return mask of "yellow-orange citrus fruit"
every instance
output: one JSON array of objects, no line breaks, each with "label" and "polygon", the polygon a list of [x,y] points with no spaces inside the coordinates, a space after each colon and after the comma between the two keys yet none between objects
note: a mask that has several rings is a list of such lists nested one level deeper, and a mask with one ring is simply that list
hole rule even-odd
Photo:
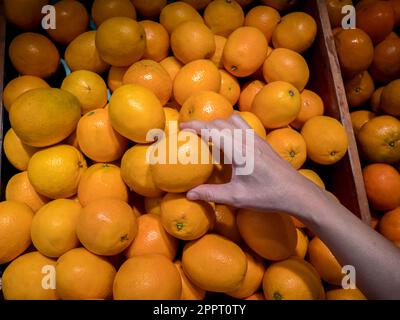
[{"label": "yellow-orange citrus fruit", "polygon": [[187,199],[185,194],[179,194],[169,193],[161,200],[161,221],[163,226],[167,232],[176,238],[183,240],[193,240],[199,238],[209,231],[209,230],[214,223],[215,217],[213,209],[209,203],[202,201],[191,201]]},{"label": "yellow-orange citrus fruit", "polygon": [[386,113],[393,116],[399,116],[400,114],[400,109],[398,105],[399,105],[400,100],[398,96],[398,94],[400,86],[400,79],[391,82],[385,86],[383,90],[381,95],[380,108]]},{"label": "yellow-orange citrus fruit", "polygon": [[181,300],[203,300],[205,296],[206,292],[206,291],[198,287],[191,282],[186,275],[183,270],[182,266],[181,261],[178,260],[174,262],[175,265],[178,270],[181,277],[182,287]]},{"label": "yellow-orange citrus fruit", "polygon": [[246,83],[242,88],[238,102],[238,106],[240,111],[250,111],[254,99],[257,94],[265,85],[266,84],[262,81],[258,80],[253,80],[253,81]]},{"label": "yellow-orange citrus fruit", "polygon": [[5,192],[5,200],[12,200],[24,203],[30,207],[35,213],[37,211],[50,200],[37,193],[31,184],[29,180],[27,172],[23,171],[15,175],[8,181]]},{"label": "yellow-orange citrus fruit", "polygon": [[96,163],[88,168],[82,176],[79,183],[78,190],[78,198],[80,203],[85,206],[91,202],[103,198],[115,198],[123,201],[128,202],[128,189],[121,177],[121,171],[119,167],[113,164],[101,163]]},{"label": "yellow-orange citrus fruit", "polygon": [[4,89],[3,94],[3,101],[5,109],[9,111],[12,105],[16,99],[24,93],[34,89],[41,88],[48,88],[50,87],[47,82],[40,78],[35,76],[31,76],[25,75],[27,76],[20,76],[14,79],[9,82]]},{"label": "yellow-orange citrus fruit", "polygon": [[257,135],[258,134],[261,138],[266,139],[266,131],[261,121],[260,120],[254,113],[246,111],[236,111],[236,113],[242,117],[246,122],[254,131]]},{"label": "yellow-orange citrus fruit", "polygon": [[136,11],[134,6],[130,0],[95,0],[92,5],[91,9],[91,13],[94,23],[98,28],[101,24],[101,23],[110,18],[115,17],[127,17],[136,20]]},{"label": "yellow-orange citrus fruit", "polygon": [[128,140],[114,130],[110,122],[108,110],[104,109],[97,109],[90,111],[83,116],[78,123],[77,130],[76,129],[78,143],[81,151],[89,158],[97,162],[111,162],[121,158],[128,146]]},{"label": "yellow-orange citrus fruit", "polygon": [[126,152],[122,158],[121,165],[121,175],[124,182],[128,185],[131,190],[143,196],[150,197],[157,197],[162,195],[163,191],[156,186],[153,180],[152,174],[150,170],[150,165],[147,159],[147,153],[150,147],[149,145],[143,145],[137,144]]},{"label": "yellow-orange citrus fruit", "polygon": [[4,6],[5,16],[8,22],[23,30],[31,30],[35,29],[40,26],[43,17],[42,10],[43,6],[47,5],[49,1],[47,0],[4,0]]},{"label": "yellow-orange citrus fruit", "polygon": [[260,212],[244,209],[240,209],[237,213],[237,223],[240,234],[243,239],[250,248],[262,257],[269,260],[280,260],[285,259],[294,254],[297,241],[296,229],[290,217],[286,214],[282,213],[264,212]]},{"label": "yellow-orange citrus fruit", "polygon": [[299,91],[291,83],[280,81],[277,81],[266,84],[255,97],[250,111],[258,117],[266,128],[272,129],[286,126],[295,120],[301,108],[301,100]]},{"label": "yellow-orange citrus fruit", "polygon": [[154,129],[164,129],[165,125],[165,116],[160,102],[156,95],[151,91],[143,86],[132,84],[122,86],[115,91],[111,97],[108,110],[112,126],[119,133],[123,136],[137,143],[147,143],[152,141],[147,141],[146,137],[149,130]]},{"label": "yellow-orange citrus fruit", "polygon": [[297,129],[301,129],[305,122],[315,116],[319,116],[323,115],[324,111],[324,105],[322,100],[320,96],[316,93],[310,90],[304,89],[300,94],[301,102],[301,106],[300,111],[296,118],[290,125]]},{"label": "yellow-orange citrus fruit", "polygon": [[327,165],[335,163],[344,157],[347,151],[348,145],[348,139],[346,131],[340,122],[333,118],[325,116],[317,116],[308,120],[303,126],[301,132],[307,146],[307,156],[316,163]]},{"label": "yellow-orange citrus fruit", "polygon": [[161,61],[160,60],[160,65],[165,69],[170,76],[173,82],[175,78],[175,77],[181,68],[182,68],[183,64],[173,56],[168,56],[170,57],[167,57]]},{"label": "yellow-orange citrus fruit", "polygon": [[20,34],[14,38],[11,42],[8,50],[11,62],[15,68],[20,74],[36,76],[42,78],[46,78],[54,74],[58,70],[60,59],[59,53],[55,45],[46,37],[40,34],[29,32]]},{"label": "yellow-orange citrus fruit", "polygon": [[190,242],[185,245],[182,256],[182,264],[184,272],[195,285],[207,291],[222,292],[229,292],[237,289],[243,281],[247,270],[247,261],[246,256],[240,247],[233,242],[221,236],[214,234],[207,234],[201,238]]},{"label": "yellow-orange citrus fruit", "polygon": [[362,292],[358,289],[334,289],[326,292],[326,299],[329,300],[367,300],[367,299]]},{"label": "yellow-orange citrus fruit", "polygon": [[222,95],[233,105],[235,105],[239,98],[240,94],[240,86],[239,82],[236,78],[226,71],[221,69],[220,71],[219,69],[221,76],[221,86],[219,92]]},{"label": "yellow-orange citrus fruit", "polygon": [[240,242],[241,238],[236,222],[236,213],[232,207],[226,205],[220,204],[215,204],[215,220],[216,218],[215,224],[213,228],[213,232],[225,237],[236,243]]},{"label": "yellow-orange citrus fruit", "polygon": [[26,204],[12,200],[9,200],[0,202],[0,229],[1,233],[0,252],[0,265],[11,261],[24,252],[28,248],[31,243],[30,231],[34,212]]},{"label": "yellow-orange citrus fruit", "polygon": [[146,47],[146,37],[144,29],[135,20],[125,17],[113,17],[103,22],[97,30],[96,34],[95,43],[101,58],[106,62],[114,66],[122,67],[129,66],[140,59],[143,55]]},{"label": "yellow-orange citrus fruit", "polygon": [[107,80],[107,84],[112,93],[113,92],[117,89],[123,85],[123,77],[128,68],[129,67],[119,67],[111,66],[111,67],[108,74]]},{"label": "yellow-orange citrus fruit", "polygon": [[[163,191],[176,193],[185,192],[193,188],[206,182],[213,170],[213,165],[210,160],[210,153],[207,144],[199,137],[195,133],[188,131],[179,131],[184,133],[186,137],[185,141],[179,140],[177,135],[171,135],[163,139],[158,144],[152,146],[153,150],[151,152],[153,156],[150,157],[151,164],[150,165],[151,172],[155,185]],[[155,151],[158,151],[158,159],[154,157]],[[186,161],[191,158],[191,161]]]},{"label": "yellow-orange citrus fruit", "polygon": [[55,258],[60,256],[72,249],[79,246],[79,241],[76,235],[76,228],[78,217],[81,211],[81,205],[72,200],[66,199],[59,199],[50,202],[43,206],[35,215],[32,222],[31,235],[33,244],[38,251],[44,255]]},{"label": "yellow-orange citrus fruit", "polygon": [[[115,300],[177,300],[181,298],[182,289],[181,278],[179,272],[173,263],[163,255],[155,254],[150,254],[131,258],[124,262],[116,274],[113,286],[113,295]],[[164,285],[160,286],[161,282]]]},{"label": "yellow-orange citrus fruit", "polygon": [[87,249],[96,254],[108,256],[119,254],[129,246],[135,237],[137,232],[137,223],[131,207],[125,202],[119,199],[111,198],[102,198],[104,199],[95,200],[86,205],[82,210],[77,222],[76,233],[80,241]]},{"label": "yellow-orange citrus fruit", "polygon": [[363,125],[376,116],[377,115],[373,112],[365,110],[358,110],[350,113],[351,120],[353,129],[356,136],[360,130]]},{"label": "yellow-orange citrus fruit", "polygon": [[267,6],[257,6],[249,10],[247,14],[246,13],[244,24],[247,26],[252,26],[257,28],[263,33],[266,38],[267,42],[269,43],[272,37],[274,31],[281,19],[279,12],[275,9],[271,7]]},{"label": "yellow-orange citrus fruit", "polygon": [[97,256],[84,248],[76,248],[67,252],[58,259],[56,267],[56,273],[57,293],[62,300],[75,300],[108,299],[112,297],[112,287],[116,271],[113,265],[104,257]]},{"label": "yellow-orange citrus fruit", "polygon": [[227,40],[227,38],[218,35],[214,35],[214,39],[216,47],[215,51],[213,55],[210,59],[217,67],[218,68],[223,68],[223,59],[222,61],[223,50]]},{"label": "yellow-orange citrus fruit", "polygon": [[204,18],[205,22],[214,33],[215,34],[220,35],[226,37],[239,27],[243,26],[244,20],[244,13],[242,8],[236,1],[232,0],[227,1],[225,0],[214,0],[207,5],[204,12]]},{"label": "yellow-orange citrus fruit", "polygon": [[75,129],[81,115],[80,104],[76,97],[68,92],[59,89],[51,88],[42,88],[29,91],[18,98],[13,104],[9,114],[11,125],[15,132],[22,142],[28,145],[36,147],[43,147],[52,145],[62,141],[70,135]]},{"label": "yellow-orange citrus fruit", "polygon": [[2,278],[2,289],[5,300],[58,300],[58,295],[54,287],[55,284],[53,280],[45,282],[50,287],[43,287],[43,279],[46,274],[42,273],[44,269],[47,273],[55,267],[56,261],[44,256],[36,251],[22,255],[10,263],[4,271]]},{"label": "yellow-orange citrus fruit", "polygon": [[345,86],[346,96],[348,103],[350,107],[358,107],[362,106],[369,101],[375,89],[374,82],[368,71],[364,71],[357,74],[353,77],[345,81]]},{"label": "yellow-orange citrus fruit", "polygon": [[180,130],[179,129],[178,120],[179,122],[179,111],[175,109],[168,107],[164,107],[163,109],[165,116],[166,120],[165,133],[167,135],[170,133],[168,132],[175,133]]},{"label": "yellow-orange citrus fruit", "polygon": [[154,21],[148,20],[143,20],[139,22],[145,32],[146,36],[146,48],[144,53],[143,58],[153,60],[159,62],[166,58],[168,56],[170,43],[169,35],[165,28],[159,23]]},{"label": "yellow-orange citrus fruit", "polygon": [[163,196],[158,196],[160,197],[145,197],[144,200],[145,212],[148,213],[152,213],[158,215],[162,214],[161,213],[161,202],[163,198]]},{"label": "yellow-orange citrus fruit", "polygon": [[309,241],[307,236],[301,229],[297,228],[297,247],[296,245],[295,255],[300,258],[304,259],[306,255],[308,249]]},{"label": "yellow-orange citrus fruit", "polygon": [[223,63],[226,70],[236,77],[245,77],[250,75],[262,66],[267,56],[267,49],[268,45],[264,35],[260,30],[254,27],[244,26],[246,27],[241,27],[232,32],[229,36],[224,47],[223,54]]},{"label": "yellow-orange citrus fruit", "polygon": [[188,21],[194,21],[198,22],[203,23],[203,19],[199,13],[192,6],[180,1],[170,3],[162,8],[159,18],[160,23],[163,25],[170,35],[171,35],[174,30],[182,23]]},{"label": "yellow-orange citrus fruit", "polygon": [[154,0],[150,1],[146,0],[131,0],[137,11],[140,15],[141,17],[148,18],[158,18],[162,9],[166,6],[167,2],[167,0]]},{"label": "yellow-orange citrus fruit", "polygon": [[294,130],[290,128],[283,128],[274,130],[267,135],[266,140],[271,146],[281,157],[287,161],[296,169],[301,168],[306,160],[307,156],[307,148],[306,143],[304,139],[301,134]]},{"label": "yellow-orange citrus fruit", "polygon": [[277,48],[272,51],[263,64],[263,73],[265,80],[269,83],[275,81],[286,81],[292,84],[300,91],[304,89],[309,79],[309,69],[306,60],[298,53],[292,50],[284,48]]},{"label": "yellow-orange citrus fruit", "polygon": [[306,178],[313,182],[320,187],[324,189],[325,189],[325,185],[323,181],[320,177],[315,171],[308,169],[301,169],[297,171],[301,174]]},{"label": "yellow-orange citrus fruit", "polygon": [[171,97],[172,91],[172,81],[169,75],[163,67],[158,63],[152,60],[144,59],[133,64],[125,73],[123,77],[123,84],[133,84],[140,85],[152,91],[157,97],[160,101],[161,105],[165,105]]}]

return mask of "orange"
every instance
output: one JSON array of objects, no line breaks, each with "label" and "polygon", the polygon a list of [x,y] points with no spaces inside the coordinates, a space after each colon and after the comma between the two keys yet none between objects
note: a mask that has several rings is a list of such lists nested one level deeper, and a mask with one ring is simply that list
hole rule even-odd
[{"label": "orange", "polygon": [[89,25],[89,16],[84,5],[78,1],[72,0],[61,0],[54,5],[55,13],[56,24],[56,28],[52,29],[53,28],[46,29],[49,36],[55,41],[60,43],[64,45],[68,44],[78,36],[87,30]]},{"label": "orange", "polygon": [[266,140],[271,146],[281,157],[287,161],[296,169],[301,168],[306,160],[307,156],[307,148],[306,143],[304,139],[301,134],[294,130],[290,128],[280,128],[282,129],[277,129],[271,132],[267,135]]},{"label": "orange", "polygon": [[228,38],[224,47],[223,54],[223,63],[226,70],[236,77],[245,77],[250,75],[257,71],[261,67],[267,56],[267,50],[268,44],[262,32],[258,28],[246,26],[238,28],[231,33]]},{"label": "orange", "polygon": [[372,1],[356,8],[357,19],[356,21],[357,27],[365,31],[369,35],[375,45],[385,39],[388,34],[393,30],[395,22],[395,18],[393,9],[391,3],[387,1]]},{"label": "orange", "polygon": [[320,177],[315,171],[308,169],[299,169],[298,172],[311,181],[320,187],[324,189],[325,189],[325,185],[323,181]]},{"label": "orange", "polygon": [[137,11],[140,15],[141,17],[148,18],[157,18],[160,14],[161,10],[166,6],[167,2],[167,0],[154,0],[150,1],[146,0],[131,0]]},{"label": "orange", "polygon": [[265,300],[263,293],[260,293],[258,292],[250,296],[243,300],[254,300],[258,301],[261,300]]},{"label": "orange", "polygon": [[392,38],[386,39],[379,43],[374,49],[374,56],[370,71],[373,77],[377,80],[383,82],[388,82],[400,77],[400,38],[396,37],[397,38]]},{"label": "orange", "polygon": [[175,257],[177,252],[178,240],[166,232],[161,223],[161,219],[159,215],[151,214],[144,214],[137,218],[138,224],[138,231],[136,236],[130,247],[125,252],[125,256],[128,258],[152,254],[156,254],[163,255],[172,261]]},{"label": "orange", "polygon": [[219,92],[221,84],[221,76],[216,66],[209,60],[200,59],[190,62],[182,67],[176,75],[173,86],[173,95],[177,102],[181,105],[193,94],[198,92],[207,90],[210,91]]},{"label": "orange", "polygon": [[108,74],[107,82],[109,89],[113,92],[117,89],[123,85],[123,77],[125,73],[128,69],[128,67],[119,67],[111,66],[111,67]]},{"label": "orange", "polygon": [[[150,167],[153,180],[156,186],[163,191],[176,193],[185,192],[193,188],[206,182],[211,175],[213,168],[211,161],[208,145],[199,137],[195,133],[188,131],[179,131],[184,133],[185,140],[178,139],[177,135],[171,135],[163,139],[154,146],[152,148],[149,160],[151,161]],[[156,151],[158,151],[158,159],[153,157]]]},{"label": "orange", "polygon": [[274,263],[268,267],[264,275],[263,282],[263,289],[266,300],[317,300],[323,298],[323,287],[320,279],[316,271],[309,263],[302,259],[297,257],[292,257],[286,260]]},{"label": "orange", "polygon": [[46,78],[54,74],[58,70],[60,59],[59,53],[56,47],[49,39],[42,35],[35,33],[28,32],[17,35],[11,42],[8,51],[11,62],[15,68],[20,74],[36,76],[42,78]]},{"label": "orange", "polygon": [[366,298],[359,289],[334,289],[326,292],[326,299],[329,300],[367,300]]},{"label": "orange", "polygon": [[15,78],[9,82],[4,89],[3,94],[3,101],[5,109],[8,111],[10,110],[11,106],[16,99],[24,93],[34,89],[41,88],[49,88],[50,86],[43,79],[33,76],[22,76]]},{"label": "orange", "polygon": [[145,32],[146,36],[146,48],[144,53],[143,58],[153,60],[159,62],[167,57],[169,52],[169,48],[170,42],[169,35],[165,28],[159,23],[149,20],[143,20],[139,22]]},{"label": "orange", "polygon": [[67,145],[58,145],[44,149],[35,153],[30,160],[27,171],[30,182],[36,191],[40,194],[52,199],[67,198],[76,194],[80,178],[86,169],[87,167],[86,162],[82,154],[74,147]]},{"label": "orange", "polygon": [[247,270],[243,281],[241,285],[235,290],[227,293],[228,295],[238,299],[243,299],[248,297],[252,295],[260,288],[265,270],[265,266],[263,260],[258,256],[248,251],[244,251],[247,259]]},{"label": "orange", "polygon": [[125,202],[119,199],[111,198],[102,198],[104,199],[95,200],[86,205],[82,210],[77,222],[76,233],[80,241],[87,249],[96,254],[108,256],[116,255],[124,250],[131,244],[137,233],[137,224],[136,219],[130,206]]},{"label": "orange", "polygon": [[[47,289],[43,288],[43,281],[45,276],[50,274],[44,274],[42,270],[50,270],[56,266],[56,261],[46,257],[36,251],[22,255],[10,263],[4,271],[2,278],[2,290],[5,300],[58,300],[58,294],[53,286]],[[54,280],[44,282],[47,284],[54,285]]]},{"label": "orange", "polygon": [[151,142],[146,139],[148,131],[152,129],[165,129],[165,116],[160,102],[156,95],[150,90],[140,85],[132,84],[127,85],[124,85],[114,91],[109,103],[109,116],[114,129],[123,136],[137,143],[144,143]]},{"label": "orange", "polygon": [[273,7],[274,8],[280,11],[286,11],[293,7],[296,4],[297,0],[261,0],[262,4]]},{"label": "orange", "polygon": [[146,46],[146,35],[144,29],[135,20],[125,17],[113,17],[103,22],[97,30],[96,35],[95,42],[101,58],[106,62],[114,66],[122,67],[129,66],[140,59],[144,54]]},{"label": "orange", "polygon": [[197,10],[201,10],[205,8],[212,0],[181,0],[184,2],[190,5],[196,9]]},{"label": "orange", "polygon": [[102,60],[96,47],[95,44],[96,31],[89,31],[83,33],[79,35],[73,40],[69,44],[65,51],[65,61],[72,72],[79,70],[85,70],[94,72],[100,74],[106,71],[110,67],[106,62]]},{"label": "orange", "polygon": [[163,196],[158,196],[160,197],[145,197],[144,200],[145,212],[148,213],[152,213],[157,215],[161,215],[161,202],[163,198]]},{"label": "orange", "polygon": [[374,162],[395,163],[400,160],[400,121],[394,117],[385,115],[375,117],[362,126],[358,134],[359,147],[363,157],[367,160]]},{"label": "orange", "polygon": [[242,88],[238,102],[238,106],[240,111],[250,111],[253,102],[255,97],[261,90],[265,85],[266,84],[262,81],[258,80],[253,80],[253,81],[246,83]]},{"label": "orange", "polygon": [[243,25],[244,21],[244,14],[243,10],[239,4],[235,1],[225,0],[214,0],[208,4],[204,12],[204,20],[207,25],[212,30],[214,34],[220,35],[226,37],[235,30]]},{"label": "orange", "polygon": [[342,7],[346,5],[353,5],[352,0],[326,0],[327,9],[328,9],[329,18],[331,25],[332,28],[342,27],[342,21],[345,15],[345,14],[342,13]]},{"label": "orange", "polygon": [[300,130],[306,121],[307,121],[313,117],[323,115],[324,111],[324,104],[320,96],[316,93],[310,90],[305,89],[300,93],[301,102],[301,106],[300,111],[296,118],[290,125],[295,128]]},{"label": "orange", "polygon": [[255,97],[250,111],[258,117],[266,128],[272,129],[286,126],[296,119],[297,116],[300,111],[301,105],[300,93],[293,85],[287,82],[280,81],[276,81],[265,85]]},{"label": "orange", "polygon": [[284,213],[264,212],[260,212],[244,209],[240,209],[237,213],[237,223],[240,234],[243,239],[250,248],[262,257],[269,260],[281,260],[287,258],[295,253],[297,238],[296,229],[290,217]]},{"label": "orange", "polygon": [[182,106],[179,117],[179,122],[184,122],[193,120],[210,121],[217,119],[226,119],[230,117],[233,113],[233,109],[232,105],[223,95],[210,91],[201,91],[195,93],[188,98]]},{"label": "orange", "polygon": [[240,242],[241,238],[236,222],[236,213],[234,208],[226,205],[220,204],[215,205],[215,219],[216,219],[213,231],[214,232],[229,239],[230,240],[236,243]]},{"label": "orange", "polygon": [[82,114],[86,114],[88,112],[98,108],[103,108],[107,103],[107,87],[105,81],[97,74],[93,72],[85,70],[81,70],[73,72],[64,79],[61,85],[61,89],[69,92],[73,94],[79,101],[81,105],[82,110]]},{"label": "orange", "polygon": [[97,162],[110,162],[120,159],[128,146],[128,140],[120,135],[112,128],[109,117],[108,111],[104,109],[95,109],[85,114],[78,123],[77,130],[77,138],[79,142],[80,150],[89,158]]},{"label": "orange", "polygon": [[391,241],[397,242],[400,241],[400,208],[396,208],[392,210],[385,213],[381,219],[379,223],[379,232],[384,236]]},{"label": "orange", "polygon": [[249,10],[247,14],[246,14],[244,23],[246,26],[250,26],[258,28],[264,35],[268,43],[270,42],[273,33],[281,18],[279,12],[275,9],[271,7],[267,6],[257,6]]},{"label": "orange", "polygon": [[161,200],[161,221],[163,226],[168,233],[178,239],[185,240],[193,240],[201,237],[208,232],[211,227],[214,223],[215,217],[213,209],[209,203],[202,201],[191,201],[187,199],[185,194],[177,194],[169,193]]},{"label": "orange", "polygon": [[309,243],[308,237],[307,236],[301,229],[297,228],[297,245],[295,251],[295,255],[300,258],[304,259],[306,255],[308,249]]},{"label": "orange", "polygon": [[91,9],[91,13],[94,23],[98,28],[101,24],[101,23],[110,18],[115,17],[127,17],[136,20],[136,11],[134,6],[130,0],[95,0],[92,5]]},{"label": "orange", "polygon": [[113,287],[113,295],[115,300],[177,300],[181,298],[182,289],[181,278],[179,272],[173,263],[163,255],[154,254],[145,255],[131,258],[124,262],[116,274]]},{"label": "orange", "polygon": [[12,200],[9,200],[0,202],[0,229],[1,233],[0,252],[0,265],[11,261],[24,252],[28,248],[31,243],[30,230],[34,213],[27,204]]},{"label": "orange", "polygon": [[75,232],[79,214],[81,213],[81,205],[72,200],[64,199],[59,199],[48,203],[42,207],[39,211],[37,211],[32,221],[31,234],[33,244],[38,251],[44,255],[55,258],[60,256],[70,250],[79,246],[80,244]]},{"label": "orange", "polygon": [[180,274],[182,283],[182,291],[180,299],[183,300],[203,300],[205,296],[206,292],[192,283],[191,282],[185,274],[182,267],[181,261],[178,260],[174,262],[174,263]]},{"label": "orange", "polygon": [[305,52],[313,44],[317,31],[317,26],[313,17],[303,12],[293,12],[284,16],[276,27],[273,33],[272,40],[274,48],[286,48],[301,53]]},{"label": "orange", "polygon": [[134,84],[142,86],[148,89],[154,93],[160,101],[161,105],[165,105],[171,97],[172,91],[172,87],[173,83],[169,75],[163,67],[158,63],[152,60],[143,59],[143,60],[137,62],[128,68],[123,77],[123,84]]},{"label": "orange", "polygon": [[133,191],[143,196],[150,197],[157,197],[162,195],[163,191],[158,188],[155,184],[153,180],[152,174],[150,170],[150,165],[146,157],[150,147],[149,145],[143,145],[137,144],[129,149],[123,156],[121,162],[121,176],[124,181],[129,187]]},{"label": "orange", "polygon": [[233,242],[225,238],[215,234],[208,234],[197,240],[193,241],[186,244],[183,250],[182,259],[183,270],[190,280],[197,286],[207,291],[222,292],[229,292],[238,289],[245,277],[247,269],[247,261],[246,256],[240,247]]},{"label": "orange", "polygon": [[396,192],[396,188],[400,187],[400,175],[395,168],[387,164],[379,163],[374,163],[363,168],[364,183],[369,201],[372,207],[377,210],[390,210],[394,209],[400,205],[400,195]]},{"label": "orange", "polygon": [[389,0],[392,6],[394,14],[394,17],[395,27],[399,25],[400,21],[400,4],[399,0]]},{"label": "orange", "polygon": [[5,192],[5,200],[11,200],[16,201],[24,203],[30,207],[35,213],[37,211],[50,200],[45,197],[37,193],[31,184],[29,180],[27,172],[23,171],[15,175],[8,181]]},{"label": "orange", "polygon": [[241,111],[237,112],[247,123],[254,131],[257,135],[258,134],[261,138],[266,139],[267,135],[266,136],[266,131],[262,123],[258,117],[253,113],[246,111]]},{"label": "orange", "polygon": [[7,132],[4,138],[3,142],[3,146],[6,156],[8,160],[13,166],[19,170],[27,170],[29,161],[33,154],[39,150],[38,148],[29,146],[23,143],[18,137],[15,132],[11,127]]},{"label": "orange", "polygon": [[385,86],[382,92],[380,104],[380,109],[381,107],[382,111],[390,115],[396,116],[400,116],[400,106],[399,108],[400,99],[398,94],[400,87],[400,79],[398,79],[391,82]]},{"label": "orange", "polygon": [[[214,164],[212,173],[206,183],[209,184],[222,184],[227,183],[231,180],[232,174],[232,165],[230,164],[224,164],[222,160],[218,163]],[[221,154],[220,159],[223,159],[223,154]]]},{"label": "orange", "polygon": [[346,80],[345,84],[346,96],[350,107],[357,107],[365,105],[372,95],[375,89],[374,82],[370,75],[367,71],[363,71],[354,77],[350,79]]},{"label": "orange", "polygon": [[216,45],[213,32],[202,22],[192,21],[186,21],[179,24],[174,30],[171,35],[171,48],[174,56],[184,64],[199,59],[208,59],[212,57],[216,49]]},{"label": "orange", "polygon": [[352,121],[352,125],[355,135],[357,136],[362,126],[376,116],[377,115],[373,112],[365,110],[357,110],[359,111],[354,111],[350,113],[351,121]]},{"label": "orange", "polygon": [[163,7],[160,14],[159,19],[160,23],[163,25],[170,35],[171,35],[175,28],[182,23],[188,21],[194,21],[198,22],[203,23],[203,19],[199,13],[190,5],[180,1],[176,1],[178,2],[171,3]]},{"label": "orange", "polygon": [[77,248],[69,251],[60,257],[57,262],[56,269],[57,294],[64,300],[73,300],[108,299],[112,297],[112,286],[116,271],[112,264],[104,257],[97,256],[84,248]]},{"label": "orange", "polygon": [[290,83],[296,87],[299,91],[303,90],[308,82],[309,76],[309,69],[306,61],[301,55],[294,51],[289,49],[283,48],[277,48],[279,49],[274,49],[264,62],[263,67],[263,74],[265,81],[269,83],[275,81],[285,81]]},{"label": "orange", "polygon": [[314,267],[320,275],[323,280],[331,284],[336,285],[341,285],[342,279],[344,275],[342,272],[342,268],[338,261],[326,245],[318,238],[314,237],[310,242],[308,247],[309,261]]},{"label": "orange", "polygon": [[222,59],[223,51],[227,40],[228,39],[224,37],[219,35],[214,35],[214,39],[216,47],[215,51],[213,55],[210,59],[217,67],[218,68],[223,68],[223,61]]},{"label": "orange", "polygon": [[[300,220],[292,216],[291,217],[291,218],[296,228],[300,228],[301,229],[306,227]],[[296,254],[297,256],[298,246],[299,248],[302,244],[298,242],[302,240],[299,239],[299,234],[298,236],[298,240],[296,250]]]},{"label": "orange", "polygon": [[307,121],[303,126],[301,130],[301,133],[307,145],[307,156],[316,163],[327,165],[335,163],[344,157],[347,151],[348,145],[348,139],[346,131],[340,122],[333,118],[325,116],[316,116]]},{"label": "orange", "polygon": [[23,30],[31,30],[35,29],[40,26],[43,16],[41,12],[43,6],[47,5],[49,1],[47,0],[4,0],[4,6],[5,16],[8,22]]},{"label": "orange", "polygon": [[174,133],[176,133],[179,129],[178,121],[179,119],[179,111],[175,109],[169,107],[165,107],[163,108],[166,120],[165,133],[167,135],[168,135],[170,131]]},{"label": "orange", "polygon": [[173,56],[170,56],[160,61],[160,65],[165,69],[170,76],[172,80],[173,82],[175,78],[175,77],[181,68],[182,68],[183,64]]},{"label": "orange", "polygon": [[373,60],[374,48],[371,40],[367,34],[361,29],[340,29],[334,36],[338,58],[343,72],[346,77],[352,77],[358,73],[368,69]]},{"label": "orange", "polygon": [[115,165],[103,163],[98,163],[89,167],[81,177],[78,188],[78,198],[80,203],[85,206],[91,202],[104,198],[115,198],[123,201],[128,202],[128,190],[121,177],[121,169]]}]

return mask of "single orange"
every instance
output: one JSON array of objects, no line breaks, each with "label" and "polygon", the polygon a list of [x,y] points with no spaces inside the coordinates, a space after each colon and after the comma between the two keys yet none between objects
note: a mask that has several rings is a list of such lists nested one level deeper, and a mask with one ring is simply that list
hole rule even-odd
[{"label": "single orange", "polygon": [[313,117],[323,115],[324,111],[324,104],[320,96],[316,93],[310,90],[305,89],[300,93],[301,102],[301,106],[300,111],[296,118],[290,125],[296,129],[300,130],[306,121],[307,121]]},{"label": "single orange", "polygon": [[154,21],[148,20],[143,20],[138,23],[143,27],[146,35],[146,48],[144,53],[143,58],[153,60],[159,62],[164,59],[168,56],[170,43],[169,35],[167,31],[161,24]]},{"label": "single orange", "polygon": [[258,80],[253,80],[253,81],[246,83],[242,88],[238,102],[238,106],[240,111],[250,111],[253,102],[255,97],[260,90],[265,86],[265,82]]},{"label": "single orange", "polygon": [[159,18],[160,23],[163,25],[170,35],[171,35],[175,28],[182,23],[188,21],[194,21],[198,22],[203,23],[203,19],[199,13],[193,7],[186,3],[179,1],[172,3],[170,3],[162,8]]},{"label": "single orange", "polygon": [[396,208],[392,210],[385,213],[381,219],[379,223],[379,232],[384,236],[391,241],[396,242],[400,241],[400,208]]},{"label": "single orange", "polygon": [[222,58],[223,52],[227,39],[227,38],[224,37],[219,35],[214,35],[214,38],[216,47],[215,51],[213,55],[210,59],[219,69],[223,68],[223,62]]},{"label": "single orange", "polygon": [[250,10],[246,15],[244,24],[247,26],[252,26],[257,28],[262,31],[265,36],[268,43],[270,42],[273,33],[281,18],[279,12],[275,9],[271,7],[267,6],[256,6]]},{"label": "single orange", "polygon": [[115,17],[127,17],[136,20],[136,11],[134,6],[130,0],[95,0],[92,5],[91,10],[91,15],[96,26],[99,27],[101,23],[110,18]]},{"label": "single orange", "polygon": [[359,107],[364,105],[369,100],[373,93],[375,89],[374,82],[370,75],[367,71],[363,71],[352,78],[346,80],[345,85],[346,96],[350,107]]}]

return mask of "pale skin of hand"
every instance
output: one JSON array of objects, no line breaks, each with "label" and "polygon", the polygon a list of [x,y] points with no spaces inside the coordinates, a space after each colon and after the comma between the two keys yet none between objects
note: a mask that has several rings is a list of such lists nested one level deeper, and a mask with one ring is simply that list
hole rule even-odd
[{"label": "pale skin of hand", "polygon": [[[254,172],[249,175],[235,175],[237,152],[234,147],[231,157],[233,169],[232,177],[229,183],[218,185],[201,185],[187,192],[187,199],[210,201],[229,205],[239,208],[246,208],[261,211],[269,211],[286,212],[299,219],[317,236],[327,245],[341,264],[354,266],[356,273],[356,286],[365,294],[368,299],[400,299],[400,250],[393,244],[360,220],[325,191],[301,175],[286,161],[281,158],[266,141],[255,134],[254,145]],[[181,129],[191,129],[201,135],[201,129],[229,129],[227,139],[234,139],[233,129],[251,129],[239,115],[234,115],[227,120],[215,120],[211,122],[192,121],[181,124]],[[211,139],[216,146],[224,151],[218,140],[211,135]]]}]

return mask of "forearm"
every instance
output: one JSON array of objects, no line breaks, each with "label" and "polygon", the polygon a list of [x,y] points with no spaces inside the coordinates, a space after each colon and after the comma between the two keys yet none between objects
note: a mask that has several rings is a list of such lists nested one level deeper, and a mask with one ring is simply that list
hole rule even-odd
[{"label": "forearm", "polygon": [[305,223],[310,230],[315,234],[327,245],[338,260],[343,265],[350,265],[354,266],[356,273],[356,286],[361,289],[366,296],[371,299],[400,299],[400,275],[399,271],[400,263],[400,250],[389,241],[360,220],[344,207],[331,198],[326,192],[318,188],[313,188],[313,191],[305,198],[298,203],[297,208],[297,213],[292,212]]}]

